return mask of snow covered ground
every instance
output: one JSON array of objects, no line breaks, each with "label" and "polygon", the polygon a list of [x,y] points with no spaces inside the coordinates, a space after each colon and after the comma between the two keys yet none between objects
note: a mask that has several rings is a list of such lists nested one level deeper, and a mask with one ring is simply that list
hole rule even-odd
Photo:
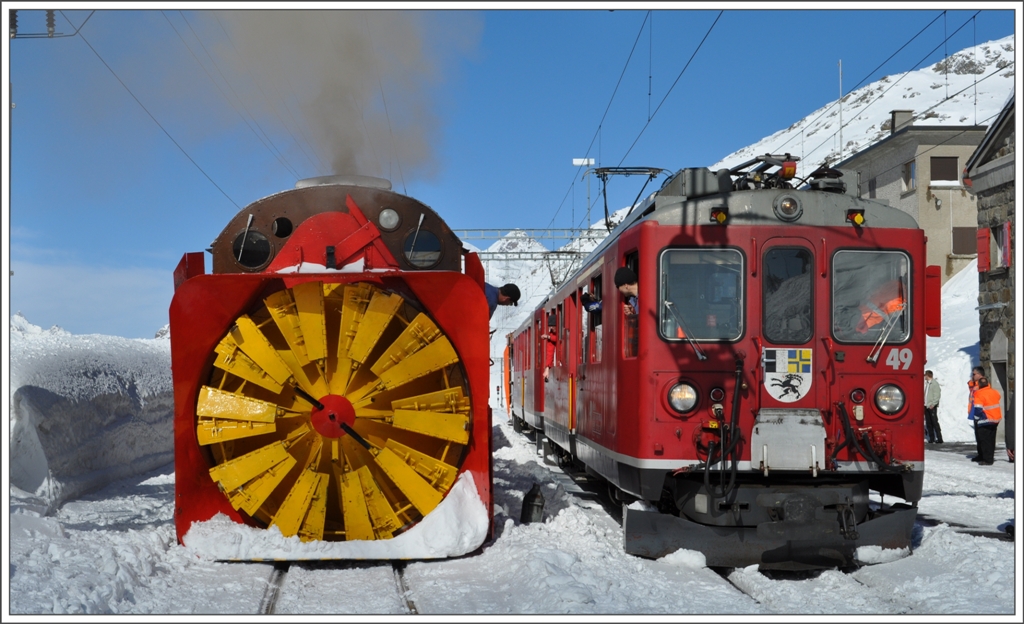
[{"label": "snow covered ground", "polygon": [[[915,529],[913,553],[882,551],[860,553],[869,564],[848,575],[837,571],[785,576],[750,569],[711,570],[698,553],[681,551],[653,562],[624,554],[619,521],[595,496],[573,494],[569,479],[537,456],[534,444],[512,430],[494,398],[494,539],[477,552],[451,560],[411,562],[405,570],[406,596],[399,595],[390,564],[371,562],[293,564],[287,573],[274,611],[278,614],[404,614],[408,598],[422,614],[681,614],[755,616],[778,614],[906,614],[1007,616],[1022,613],[1017,587],[1021,560],[1015,544],[962,532],[966,529],[999,533],[1016,518],[1015,467],[1000,456],[993,467],[981,467],[967,460],[966,444],[927,451],[922,520]],[[65,397],[78,397],[82,403],[106,394],[139,395],[138,405],[169,390],[169,354],[165,339],[133,340],[102,336],[72,336],[57,328],[45,331],[14,316],[12,338],[9,542],[5,542],[7,609],[10,614],[256,614],[274,568],[270,563],[222,563],[176,541],[172,514],[174,482],[170,434],[157,441],[148,428],[137,429],[143,438],[132,446],[123,442],[124,429],[137,415],[112,416],[95,407],[74,412],[94,452],[119,452],[125,466],[92,471],[92,493],[68,495],[67,475],[16,488],[12,478],[38,463],[84,469],[88,461],[51,455],[77,453],[71,446],[13,444],[36,430],[51,430],[66,417]],[[977,352],[976,274],[969,268],[946,284],[943,294],[943,338],[928,340],[928,365],[940,380],[964,379]],[[947,441],[974,439],[962,425],[955,383],[947,383],[940,416]],[[523,497],[535,482],[541,485],[545,502],[543,523],[520,523]],[[46,404],[35,399],[36,388],[49,388],[58,398]]]},{"label": "snow covered ground", "polygon": [[[281,588],[275,614],[405,614],[407,597],[422,614],[678,614],[723,615],[822,614],[1005,615],[1020,614],[1020,597],[1014,594],[1020,559],[1013,543],[967,534],[946,523],[915,527],[913,554],[885,550],[872,557],[877,562],[847,575],[837,571],[785,575],[761,573],[754,568],[718,571],[706,568],[699,553],[680,551],[654,562],[624,554],[619,524],[596,498],[566,493],[564,476],[537,457],[535,446],[499,418],[495,428],[495,539],[471,555],[450,560],[411,562],[404,572],[409,594],[399,595],[390,565],[371,562],[293,564]],[[255,614],[272,574],[271,564],[214,562],[175,542],[173,520],[173,465],[116,482],[97,492],[63,504],[53,515],[45,515],[45,503],[25,494],[11,496],[9,606],[10,614]],[[1014,466],[1001,460],[991,467],[976,466],[960,454],[928,450],[923,513],[992,532],[1015,516]],[[540,483],[545,500],[543,523],[519,523],[522,498],[534,483]]]}]

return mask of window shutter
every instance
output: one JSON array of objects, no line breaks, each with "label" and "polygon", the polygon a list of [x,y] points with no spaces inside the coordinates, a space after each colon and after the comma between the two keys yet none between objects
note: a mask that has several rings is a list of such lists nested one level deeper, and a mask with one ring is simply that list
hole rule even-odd
[{"label": "window shutter", "polygon": [[1003,225],[1003,238],[1002,242],[1003,266],[1010,267],[1012,260],[1012,251],[1011,247],[1012,235],[1011,223],[1006,221]]},{"label": "window shutter", "polygon": [[990,271],[990,233],[987,227],[978,228],[977,235],[977,245],[978,267],[978,273]]},{"label": "window shutter", "polygon": [[925,267],[925,331],[927,336],[937,337],[941,336],[941,304],[942,270],[940,266],[932,265]]}]

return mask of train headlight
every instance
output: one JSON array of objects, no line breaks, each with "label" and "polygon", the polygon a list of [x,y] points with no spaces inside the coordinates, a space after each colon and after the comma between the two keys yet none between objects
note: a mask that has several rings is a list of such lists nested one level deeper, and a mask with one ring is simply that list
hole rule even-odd
[{"label": "train headlight", "polygon": [[379,213],[378,221],[381,229],[388,231],[391,231],[397,228],[400,222],[400,218],[398,214],[394,209],[386,208]]},{"label": "train headlight", "polygon": [[774,211],[777,217],[785,221],[796,221],[802,214],[802,208],[798,200],[794,197],[786,195],[778,198],[774,205]]},{"label": "train headlight", "polygon": [[905,399],[903,391],[895,385],[887,384],[878,389],[875,396],[875,402],[879,410],[886,414],[893,414],[899,411],[903,407]]},{"label": "train headlight", "polygon": [[698,396],[696,389],[688,383],[678,383],[669,390],[668,397],[669,403],[673,409],[681,413],[686,413],[692,411],[697,404]]}]

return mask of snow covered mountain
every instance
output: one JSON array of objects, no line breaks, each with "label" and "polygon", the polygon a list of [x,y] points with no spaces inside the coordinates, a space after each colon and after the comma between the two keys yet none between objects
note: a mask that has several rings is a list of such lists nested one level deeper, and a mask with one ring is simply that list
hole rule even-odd
[{"label": "snow covered mountain", "polygon": [[797,170],[805,175],[826,162],[833,164],[889,136],[892,110],[913,110],[915,123],[933,125],[987,125],[993,121],[1014,90],[1015,60],[1013,35],[1002,39],[967,48],[934,65],[921,69],[888,76],[849,93],[840,100],[832,101],[786,128],[729,155],[708,168],[714,170],[733,167],[757,155],[789,153],[802,158]]}]

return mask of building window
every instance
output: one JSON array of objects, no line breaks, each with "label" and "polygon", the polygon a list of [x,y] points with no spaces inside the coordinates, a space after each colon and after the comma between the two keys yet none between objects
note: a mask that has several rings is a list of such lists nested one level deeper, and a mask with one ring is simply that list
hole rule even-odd
[{"label": "building window", "polygon": [[957,255],[973,255],[977,253],[976,232],[976,228],[970,227],[952,227],[952,254]]},{"label": "building window", "polygon": [[1010,223],[1008,222],[996,227],[991,228],[990,262],[991,270],[994,270],[1009,267],[1011,263],[1010,256]]},{"label": "building window", "polygon": [[943,181],[958,182],[958,158],[954,156],[952,157],[931,157],[931,180],[936,181]]},{"label": "building window", "polygon": [[903,165],[902,184],[902,191],[907,192],[916,189],[916,161],[911,161]]},{"label": "building window", "polygon": [[877,178],[870,178],[868,185],[868,195],[869,199],[875,199],[877,195]]},{"label": "building window", "polygon": [[1006,222],[994,228],[980,227],[977,232],[978,272],[986,272],[1011,267],[1011,254],[1012,235],[1010,222]]}]

